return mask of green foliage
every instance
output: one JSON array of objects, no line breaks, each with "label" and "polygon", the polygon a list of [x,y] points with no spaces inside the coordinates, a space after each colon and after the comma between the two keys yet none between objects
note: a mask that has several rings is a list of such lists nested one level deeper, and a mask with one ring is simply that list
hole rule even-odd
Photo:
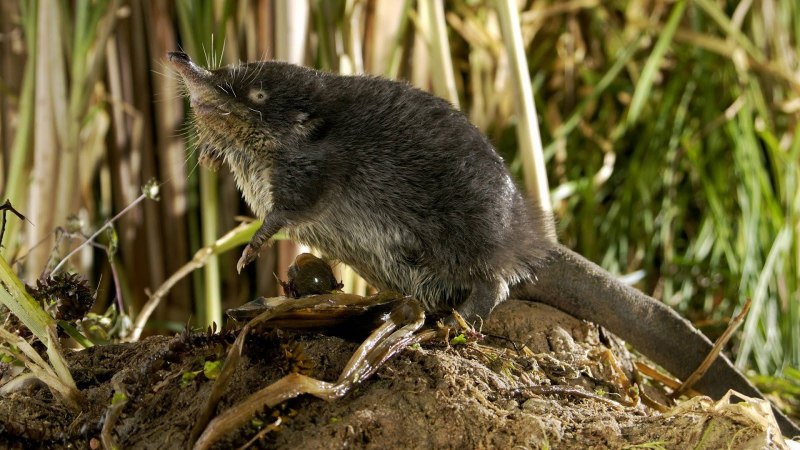
[{"label": "green foliage", "polygon": [[[550,175],[557,204],[559,235],[569,245],[617,274],[644,270],[643,288],[708,327],[713,336],[749,297],[754,301],[738,346],[737,363],[741,366],[753,361],[761,372],[773,372],[787,365],[800,365],[798,233],[798,142],[797,102],[800,86],[788,74],[797,69],[797,34],[792,31],[800,22],[799,12],[786,1],[770,4],[786,13],[779,22],[771,22],[769,5],[722,9],[717,2],[655,2],[651,8],[639,1],[588,8],[541,26],[531,48],[546,46],[556,30],[573,39],[573,52],[560,60],[553,50],[532,54],[533,69],[545,75],[544,87],[537,95],[545,111]],[[572,74],[558,69],[572,65]]]},{"label": "green foliage", "polygon": [[193,384],[194,381],[199,374],[202,373],[202,370],[198,370],[196,371],[187,371],[182,374],[180,384],[180,388],[185,388]]},{"label": "green foliage", "polygon": [[463,333],[456,336],[455,336],[450,340],[450,344],[453,345],[463,345],[467,343],[468,342],[466,337]]},{"label": "green foliage", "polygon": [[112,397],[111,405],[117,405],[124,402],[127,402],[128,398],[128,396],[123,392],[115,392]]},{"label": "green foliage", "polygon": [[219,376],[222,369],[223,363],[222,359],[215,361],[205,361],[203,368],[203,372],[206,378],[210,380],[215,380]]}]

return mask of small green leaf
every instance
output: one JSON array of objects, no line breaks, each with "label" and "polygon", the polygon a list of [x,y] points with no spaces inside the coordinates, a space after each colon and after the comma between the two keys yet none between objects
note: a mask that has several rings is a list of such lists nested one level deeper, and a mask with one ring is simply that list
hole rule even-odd
[{"label": "small green leaf", "polygon": [[123,392],[115,392],[112,397],[111,405],[116,405],[127,401],[128,400],[128,396]]},{"label": "small green leaf", "polygon": [[450,342],[451,345],[462,345],[467,343],[467,339],[463,333],[454,337]]},{"label": "small green leaf", "polygon": [[194,380],[201,371],[188,371],[183,373],[181,380],[180,387],[183,388],[188,387]]},{"label": "small green leaf", "polygon": [[116,230],[114,226],[110,226],[106,229],[106,233],[108,241],[108,252],[109,256],[113,256],[117,253],[119,240]]},{"label": "small green leaf", "polygon": [[223,366],[222,361],[206,361],[204,365],[203,372],[208,379],[213,380],[217,378],[220,374]]}]

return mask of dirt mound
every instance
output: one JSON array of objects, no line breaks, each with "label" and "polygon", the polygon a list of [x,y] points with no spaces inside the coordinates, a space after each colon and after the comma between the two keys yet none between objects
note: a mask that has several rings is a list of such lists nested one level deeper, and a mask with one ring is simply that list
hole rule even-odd
[{"label": "dirt mound", "polygon": [[[247,426],[228,436],[214,448],[238,448],[262,430],[268,430],[255,444],[256,448],[494,448],[781,448],[775,425],[759,420],[758,403],[744,407],[698,399],[682,404],[669,413],[658,413],[638,401],[637,390],[627,381],[633,379],[632,358],[616,339],[592,324],[581,322],[546,306],[524,302],[505,302],[485,325],[483,332],[500,337],[453,346],[442,340],[406,349],[342,399],[328,403],[306,395],[264,412]],[[203,374],[204,362],[221,360],[234,334],[213,335],[185,333],[175,337],[152,337],[138,343],[100,346],[68,355],[76,382],[89,400],[81,415],[68,412],[43,386],[35,384],[0,398],[0,448],[99,448],[99,435],[115,389],[125,388],[129,399],[112,431],[120,448],[137,449],[186,448],[186,440],[213,384]],[[223,411],[292,370],[300,370],[320,379],[335,380],[358,344],[322,334],[270,331],[248,338],[242,362],[218,410]]]}]

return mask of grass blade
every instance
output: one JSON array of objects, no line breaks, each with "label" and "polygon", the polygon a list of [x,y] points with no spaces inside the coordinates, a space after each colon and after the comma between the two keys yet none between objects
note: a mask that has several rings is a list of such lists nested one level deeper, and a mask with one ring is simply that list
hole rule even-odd
[{"label": "grass blade", "polygon": [[643,69],[632,98],[626,121],[629,124],[635,123],[639,117],[646,101],[650,98],[650,94],[656,74],[661,66],[663,58],[672,41],[673,37],[682,18],[686,5],[686,0],[680,0],[674,6],[667,23]]}]

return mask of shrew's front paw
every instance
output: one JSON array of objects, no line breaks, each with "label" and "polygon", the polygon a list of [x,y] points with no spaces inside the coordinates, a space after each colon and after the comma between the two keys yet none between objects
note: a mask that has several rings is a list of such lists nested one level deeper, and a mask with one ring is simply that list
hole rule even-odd
[{"label": "shrew's front paw", "polygon": [[255,260],[259,255],[259,249],[254,249],[249,243],[243,251],[241,256],[237,264],[237,272],[241,273],[242,269],[249,264]]}]

